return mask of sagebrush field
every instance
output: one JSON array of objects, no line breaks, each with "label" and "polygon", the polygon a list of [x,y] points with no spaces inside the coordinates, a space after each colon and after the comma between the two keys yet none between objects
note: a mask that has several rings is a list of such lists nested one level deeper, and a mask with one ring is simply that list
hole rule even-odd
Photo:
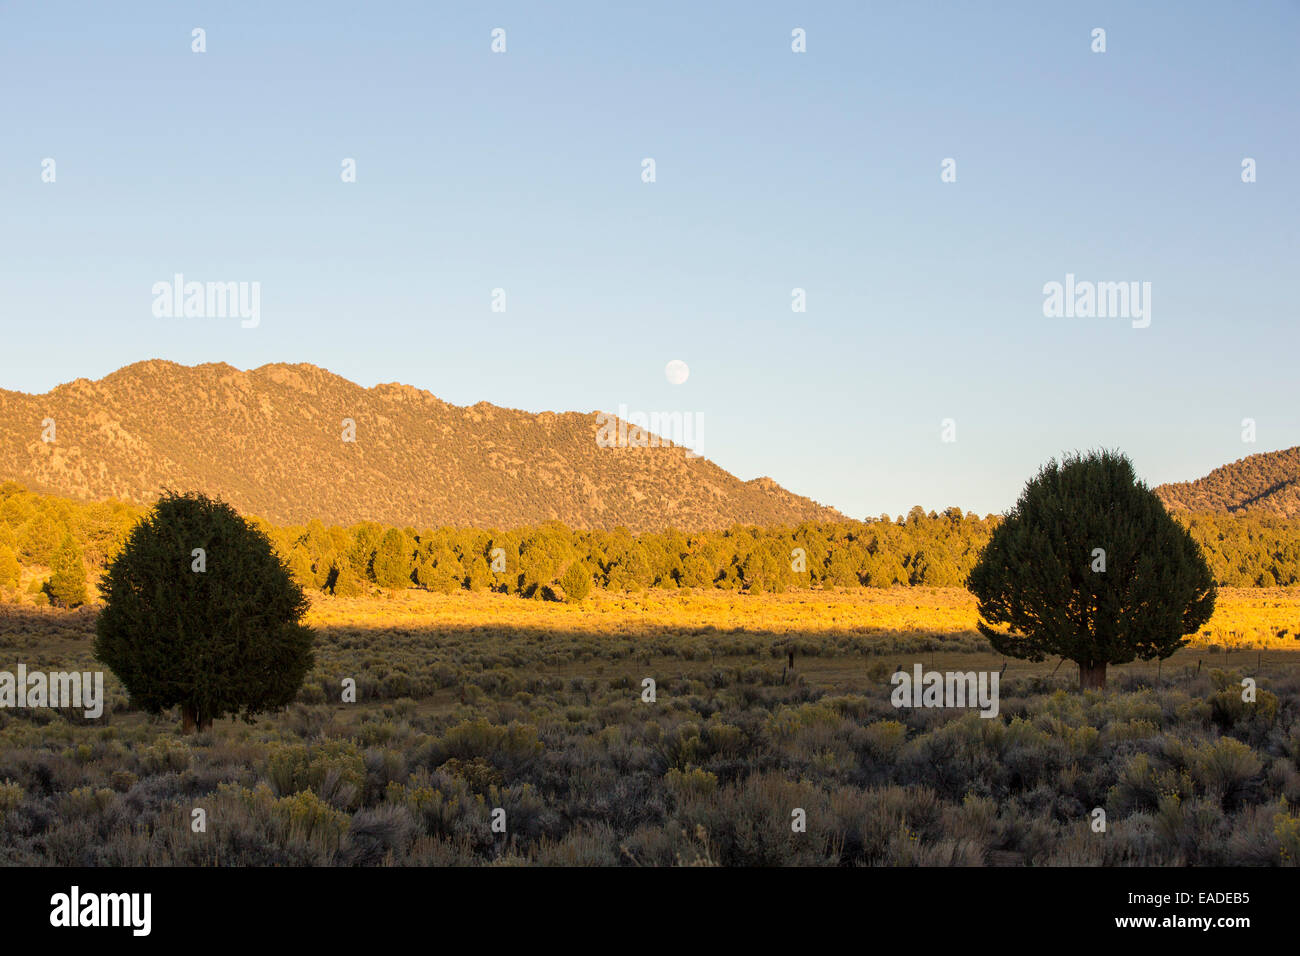
[{"label": "sagebrush field", "polygon": [[[175,715],[153,718],[130,709],[119,683],[107,674],[109,705],[100,721],[48,710],[0,710],[0,864],[115,865],[595,864],[599,865],[1224,864],[1294,865],[1300,853],[1300,589],[1222,590],[1214,620],[1168,661],[1114,667],[1107,691],[1079,693],[1074,664],[1009,660],[994,654],[975,628],[975,600],[962,589],[911,588],[748,594],[709,590],[594,595],[580,605],[530,600],[487,591],[438,594],[415,590],[353,598],[313,595],[309,621],[317,630],[316,665],[294,706],[250,724],[220,719],[210,731],[182,738]],[[69,610],[0,604],[0,648],[33,670],[100,670],[90,651],[96,609]],[[890,674],[918,663],[935,670],[1004,670],[999,716],[986,720],[968,711],[892,707]],[[1257,702],[1242,703],[1241,678],[1258,682]],[[657,701],[642,701],[644,678],[656,681]],[[344,679],[356,681],[356,703],[343,702]],[[490,827],[496,808],[505,810],[505,834]],[[791,831],[794,811],[806,814],[806,832]],[[1092,826],[1098,807],[1107,814],[1104,833]],[[203,810],[206,832],[194,832],[195,810]]]}]

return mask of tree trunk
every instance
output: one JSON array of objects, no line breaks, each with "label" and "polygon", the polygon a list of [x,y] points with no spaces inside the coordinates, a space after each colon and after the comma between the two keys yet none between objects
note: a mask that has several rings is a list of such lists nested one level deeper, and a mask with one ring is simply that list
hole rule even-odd
[{"label": "tree trunk", "polygon": [[1080,690],[1096,689],[1104,690],[1106,686],[1106,676],[1107,666],[1106,662],[1096,663],[1079,662],[1080,684]]},{"label": "tree trunk", "polygon": [[182,714],[182,733],[186,735],[194,733],[196,728],[196,715],[195,710],[190,704],[183,704],[181,708]]}]

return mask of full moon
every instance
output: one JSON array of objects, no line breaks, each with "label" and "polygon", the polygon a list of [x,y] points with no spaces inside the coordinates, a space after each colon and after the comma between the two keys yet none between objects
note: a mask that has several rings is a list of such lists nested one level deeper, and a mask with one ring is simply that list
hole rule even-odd
[{"label": "full moon", "polygon": [[676,385],[683,384],[687,379],[689,375],[689,368],[685,362],[679,359],[675,359],[668,362],[665,367],[665,375],[669,383]]}]

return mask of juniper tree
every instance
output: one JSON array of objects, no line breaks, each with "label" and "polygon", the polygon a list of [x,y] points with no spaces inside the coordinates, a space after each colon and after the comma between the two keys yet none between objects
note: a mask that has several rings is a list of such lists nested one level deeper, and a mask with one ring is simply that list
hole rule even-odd
[{"label": "juniper tree", "polygon": [[301,546],[293,546],[289,552],[286,562],[295,581],[304,589],[316,587],[316,573],[313,567],[312,559],[306,548]]},{"label": "juniper tree", "polygon": [[338,558],[332,566],[327,578],[326,587],[333,595],[340,597],[353,597],[365,594],[367,583],[358,573],[351,562],[345,558]]},{"label": "juniper tree", "polygon": [[46,587],[46,591],[52,604],[59,607],[70,608],[83,604],[87,601],[86,572],[82,552],[72,534],[66,534],[62,542],[52,559],[52,575]]},{"label": "juniper tree", "polygon": [[768,544],[760,543],[751,548],[741,561],[741,575],[745,589],[750,593],[783,593],[793,577],[788,561],[781,555],[776,554]]},{"label": "juniper tree", "polygon": [[560,578],[560,585],[564,591],[567,601],[571,603],[580,602],[588,596],[592,588],[592,570],[584,561],[578,560],[571,563]]},{"label": "juniper tree", "polygon": [[557,581],[562,568],[572,559],[573,546],[570,540],[571,534],[557,522],[548,523],[527,533],[519,544],[519,560],[518,593],[523,596],[541,598],[543,594],[541,589]]},{"label": "juniper tree", "polygon": [[609,587],[614,590],[637,592],[641,591],[653,584],[654,574],[647,547],[638,541],[620,555],[611,568],[609,574]]},{"label": "juniper tree", "polygon": [[1081,688],[1104,688],[1107,665],[1168,657],[1186,643],[1184,636],[1197,630],[1213,613],[1216,591],[1211,571],[1191,534],[1171,517],[1156,494],[1136,478],[1131,462],[1119,452],[1101,451],[1049,461],[1026,486],[1013,509],[994,531],[966,582],[978,601],[980,630],[999,653],[1036,662],[1054,654],[1078,663]]},{"label": "juniper tree", "polygon": [[450,548],[444,546],[431,553],[424,553],[416,570],[417,581],[422,588],[440,593],[449,594],[461,588],[466,575],[458,557]]},{"label": "juniper tree", "polygon": [[717,573],[714,564],[708,555],[696,552],[687,554],[684,560],[680,581],[681,587],[694,588],[704,588],[712,586],[713,581]]},{"label": "juniper tree", "polygon": [[481,555],[476,554],[468,557],[462,562],[466,567],[466,587],[472,591],[480,591],[492,584],[492,574],[486,559]]},{"label": "juniper tree", "polygon": [[17,556],[13,548],[5,544],[0,544],[0,588],[9,587],[18,587],[21,571]]},{"label": "juniper tree", "polygon": [[374,522],[362,522],[352,530],[347,547],[347,557],[357,575],[364,580],[374,580],[372,564],[384,530],[382,526]]},{"label": "juniper tree", "polygon": [[389,528],[380,540],[373,556],[373,573],[375,581],[382,587],[396,590],[411,586],[414,567],[413,545],[405,533],[395,528]]},{"label": "juniper tree", "polygon": [[19,529],[20,557],[24,563],[48,566],[52,565],[53,558],[60,545],[63,535],[59,526],[48,514],[40,513],[33,517]]},{"label": "juniper tree", "polygon": [[134,705],[153,714],[179,704],[185,732],[209,727],[215,718],[237,715],[246,717],[291,703],[313,663],[313,632],[301,622],[308,605],[303,592],[265,534],[248,523],[228,505],[199,494],[167,494],[133,529],[99,585],[105,604],[96,625],[95,656],[120,678]]}]

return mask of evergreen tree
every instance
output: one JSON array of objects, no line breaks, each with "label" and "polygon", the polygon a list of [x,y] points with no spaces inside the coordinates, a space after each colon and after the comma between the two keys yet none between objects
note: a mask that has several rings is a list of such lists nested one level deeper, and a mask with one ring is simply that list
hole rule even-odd
[{"label": "evergreen tree", "polygon": [[650,586],[655,578],[647,548],[638,541],[621,555],[609,572],[609,585],[612,590],[639,592]]},{"label": "evergreen tree", "polygon": [[479,591],[491,586],[493,577],[486,559],[481,555],[475,554],[462,563],[467,565],[466,585],[470,591]]},{"label": "evergreen tree", "polygon": [[15,550],[9,545],[0,544],[0,587],[16,588],[20,581],[20,567]]},{"label": "evergreen tree", "polygon": [[559,582],[564,591],[566,600],[572,603],[580,602],[589,595],[592,588],[592,573],[590,568],[584,561],[573,561],[565,571]]},{"label": "evergreen tree", "polygon": [[865,556],[862,561],[862,573],[869,587],[878,588],[889,588],[896,584],[906,584],[909,580],[908,571],[903,568],[897,553],[891,549],[882,548]]},{"label": "evergreen tree", "polygon": [[363,594],[366,588],[366,581],[356,570],[352,562],[344,558],[338,558],[332,567],[327,586],[332,594],[339,597],[354,597]]},{"label": "evergreen tree", "polygon": [[47,591],[52,605],[69,609],[83,604],[87,601],[86,571],[81,551],[72,535],[67,533],[52,560],[52,575],[47,585]]},{"label": "evergreen tree", "polygon": [[[199,494],[166,494],[133,530],[99,586],[106,604],[96,624],[95,656],[119,677],[135,705],[153,714],[179,704],[185,731],[208,728],[214,719],[236,714],[246,717],[291,703],[313,663],[313,632],[301,622],[308,605],[304,593],[266,537],[226,504]],[[199,566],[192,550],[202,548],[205,562]]]},{"label": "evergreen tree", "polygon": [[383,526],[373,522],[362,522],[353,529],[347,551],[347,557],[357,575],[363,580],[374,580],[372,564],[380,541],[385,532]]},{"label": "evergreen tree", "polygon": [[20,554],[24,563],[48,567],[52,565],[54,555],[58,549],[65,533],[47,513],[41,512],[32,517],[19,531]]},{"label": "evergreen tree", "polygon": [[414,567],[412,543],[403,532],[395,528],[389,528],[380,539],[373,560],[373,579],[382,587],[390,589],[402,589],[410,586]]},{"label": "evergreen tree", "polygon": [[313,578],[313,586],[318,589],[328,590],[332,591],[334,579],[340,562],[346,563],[345,559],[341,558],[338,552],[331,549],[326,551],[316,560]]},{"label": "evergreen tree", "polygon": [[712,586],[716,571],[709,557],[705,553],[693,552],[687,554],[682,565],[682,570],[679,582],[681,587],[692,588],[706,588]]},{"label": "evergreen tree", "polygon": [[518,590],[521,595],[527,597],[541,597],[540,589],[557,581],[561,569],[567,561],[571,560],[572,548],[570,541],[571,533],[557,522],[552,522],[526,535],[520,544]]},{"label": "evergreen tree", "polygon": [[417,568],[417,579],[420,586],[428,590],[446,594],[454,592],[462,587],[466,575],[456,554],[449,547],[443,546],[434,553],[422,555],[420,564]]},{"label": "evergreen tree", "polygon": [[741,562],[741,577],[746,591],[750,593],[782,593],[791,581],[793,575],[787,562],[777,555],[769,544],[761,543],[754,546]]},{"label": "evergreen tree", "polygon": [[17,588],[22,575],[22,568],[18,566],[18,553],[8,545],[0,545],[0,588]]},{"label": "evergreen tree", "polygon": [[1078,663],[1082,688],[1104,688],[1107,665],[1168,657],[1186,643],[1184,635],[1194,632],[1212,616],[1216,593],[1212,573],[1191,534],[1169,516],[1159,498],[1136,478],[1131,462],[1118,452],[1102,451],[1050,461],[1026,486],[1012,511],[995,531],[967,580],[982,617],[977,626],[999,653],[1036,662],[1055,654]]},{"label": "evergreen tree", "polygon": [[831,587],[856,588],[862,585],[859,564],[849,546],[846,544],[834,546],[830,552],[823,578],[824,585]]}]

